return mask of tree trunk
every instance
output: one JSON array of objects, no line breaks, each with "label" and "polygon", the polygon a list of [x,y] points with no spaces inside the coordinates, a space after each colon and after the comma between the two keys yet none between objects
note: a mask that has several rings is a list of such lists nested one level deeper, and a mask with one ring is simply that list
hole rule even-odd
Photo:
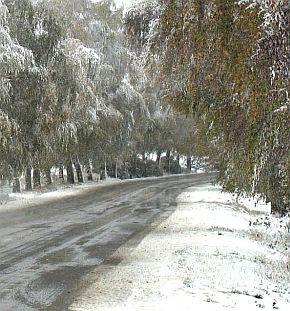
[{"label": "tree trunk", "polygon": [[166,158],[168,170],[169,175],[170,173],[170,158],[171,152],[172,151],[168,150],[166,152]]},{"label": "tree trunk", "polygon": [[157,162],[160,169],[161,163],[161,150],[158,150],[157,153],[156,164]]},{"label": "tree trunk", "polygon": [[181,172],[180,159],[180,154],[178,154],[177,156],[178,170],[179,175]]},{"label": "tree trunk", "polygon": [[93,181],[93,177],[92,168],[91,160],[89,160],[88,163],[87,171],[87,175],[88,181]]},{"label": "tree trunk", "polygon": [[26,169],[25,184],[25,190],[28,191],[32,191],[32,171],[31,167],[27,167]]},{"label": "tree trunk", "polygon": [[191,171],[191,156],[187,156],[187,169],[190,174]]},{"label": "tree trunk", "polygon": [[78,183],[82,183],[84,182],[83,175],[80,163],[78,156],[77,157],[76,155],[74,164],[76,169],[77,175]]},{"label": "tree trunk", "polygon": [[52,185],[51,171],[50,168],[48,168],[45,170],[46,184],[48,185]]},{"label": "tree trunk", "polygon": [[34,169],[33,172],[33,184],[34,188],[39,188],[41,185],[41,179],[40,170],[38,169]]},{"label": "tree trunk", "polygon": [[106,162],[105,160],[104,171],[101,171],[100,178],[100,180],[106,180],[107,176],[107,167]]},{"label": "tree trunk", "polygon": [[19,193],[21,192],[20,185],[20,179],[18,177],[14,177],[13,180],[12,189],[13,193]]},{"label": "tree trunk", "polygon": [[115,177],[117,180],[118,176],[118,165],[116,160],[115,174]]},{"label": "tree trunk", "polygon": [[108,178],[107,177],[107,164],[105,160],[105,167],[104,171],[105,177],[104,179]]},{"label": "tree trunk", "polygon": [[67,182],[70,184],[74,184],[75,182],[74,174],[73,165],[72,161],[69,161],[66,167],[67,173]]},{"label": "tree trunk", "polygon": [[59,178],[63,183],[64,181],[64,176],[63,165],[60,165],[59,168]]}]

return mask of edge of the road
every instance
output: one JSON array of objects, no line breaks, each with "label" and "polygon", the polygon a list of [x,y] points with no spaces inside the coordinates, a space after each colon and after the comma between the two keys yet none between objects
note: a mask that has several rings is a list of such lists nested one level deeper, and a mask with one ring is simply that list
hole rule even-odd
[{"label": "edge of the road", "polygon": [[[127,241],[123,244],[117,249],[106,259],[103,262],[81,278],[79,283],[67,293],[65,299],[61,296],[50,306],[45,310],[49,311],[70,310],[69,308],[74,302],[76,297],[81,297],[82,295],[90,285],[94,284],[100,275],[104,275],[110,271],[113,268],[118,265],[124,260],[130,258],[132,253],[144,239],[148,235],[155,230],[160,226],[175,212],[178,205],[177,196],[174,201],[164,209],[163,212],[155,216],[151,222],[141,231],[136,233]],[[187,176],[208,176],[210,179],[205,183],[211,183],[215,175],[213,172],[204,172],[206,173],[194,174],[179,174],[178,177]],[[165,179],[169,176],[158,178],[161,179]],[[188,188],[185,188],[181,193],[187,190]],[[178,175],[171,175],[169,177],[173,177]],[[190,188],[193,186],[192,185],[188,187]]]},{"label": "edge of the road", "polygon": [[9,201],[1,205],[0,206],[0,213],[11,212],[19,209],[23,209],[40,205],[57,202],[61,200],[77,197],[82,197],[104,188],[121,185],[146,182],[161,180],[172,179],[180,177],[191,176],[198,176],[215,174],[215,172],[203,172],[199,173],[193,173],[179,174],[169,175],[158,177],[148,177],[132,179],[120,180],[121,179],[114,180],[110,179],[110,180],[104,182],[100,182],[96,181],[82,184],[76,184],[70,187],[65,188],[61,188],[51,191],[42,193],[38,196],[31,198],[21,198],[17,200]]},{"label": "edge of the road", "polygon": [[[65,309],[70,311],[109,310],[123,311],[148,310],[189,310],[194,302],[197,309],[221,310],[230,309],[243,310],[247,306],[251,311],[259,308],[272,309],[276,303],[280,310],[289,310],[290,301],[287,292],[287,280],[278,289],[277,282],[281,280],[281,272],[273,264],[273,259],[278,264],[277,254],[281,255],[279,249],[270,251],[268,247],[262,240],[253,238],[248,222],[250,216],[243,213],[243,210],[235,208],[235,202],[229,203],[228,198],[222,195],[219,201],[209,193],[200,201],[199,196],[187,201],[185,196],[178,207],[171,212],[166,210],[146,228],[121,246],[103,263],[81,279],[79,292],[75,290],[71,305],[66,305]],[[215,268],[211,269],[213,263],[217,265],[217,271],[223,271],[220,276],[226,275],[229,280],[229,284],[221,282],[217,276],[216,285],[211,292],[212,278],[215,274]],[[197,271],[188,269],[194,264],[205,259],[204,267]],[[187,230],[190,226],[194,228],[195,224],[202,229],[211,228],[200,232],[206,232],[197,236],[195,241],[196,230]],[[201,287],[195,279],[203,281],[204,268],[207,268],[208,283],[201,282]],[[175,265],[168,265],[169,261],[163,258],[174,258],[177,254]],[[208,247],[208,251],[202,252],[200,258],[198,248]],[[187,265],[185,270],[179,267],[179,259]],[[204,204],[212,204],[211,209],[206,213]],[[158,261],[162,262],[155,270],[150,268]],[[185,230],[175,226],[176,222],[185,226]],[[173,233],[173,243],[165,241]],[[168,275],[172,275],[167,285],[162,282],[167,280]],[[280,264],[284,264],[284,259],[280,256]],[[198,212],[194,212],[193,206],[199,208]],[[198,241],[203,236],[206,242]],[[274,274],[269,279],[269,271]],[[155,244],[153,237],[158,237]],[[261,235],[265,234],[260,227]],[[259,256],[264,259],[259,262]],[[187,261],[187,258],[196,258]],[[184,307],[181,302],[184,298]],[[199,219],[200,212],[203,217]],[[161,251],[157,252],[160,245]],[[150,278],[151,274],[155,279]]]}]

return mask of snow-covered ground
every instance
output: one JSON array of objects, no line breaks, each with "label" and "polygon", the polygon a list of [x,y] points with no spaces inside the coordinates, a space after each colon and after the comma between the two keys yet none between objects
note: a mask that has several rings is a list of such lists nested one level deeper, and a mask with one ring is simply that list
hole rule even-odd
[{"label": "snow-covered ground", "polygon": [[2,187],[0,193],[0,211],[7,210],[13,210],[17,209],[24,208],[53,201],[65,199],[65,198],[74,196],[78,196],[86,193],[86,192],[96,188],[105,186],[107,185],[121,182],[121,180],[108,178],[109,179],[98,181],[88,182],[81,184],[67,185],[69,184],[56,184],[51,188],[46,188],[44,187],[37,191],[27,191],[19,193],[11,193],[11,187],[9,186]]},{"label": "snow-covered ground", "polygon": [[[85,180],[83,184],[78,183],[71,185],[64,183],[60,183],[57,179],[56,175],[52,176],[54,181],[52,186],[42,187],[38,190],[28,191],[23,191],[20,193],[12,193],[11,185],[7,184],[0,185],[0,211],[20,209],[29,207],[54,201],[58,201],[70,197],[77,196],[85,194],[86,192],[97,188],[114,184],[119,183],[134,182],[134,180],[137,182],[143,180],[155,180],[158,178],[166,178],[170,176],[180,176],[178,175],[166,175],[162,177],[148,177],[133,179],[122,180],[108,177],[106,180],[100,180],[99,174],[94,174],[94,181],[89,181]],[[20,179],[23,190],[24,187],[24,177]],[[198,170],[195,174],[203,173],[203,170]]]},{"label": "snow-covered ground", "polygon": [[[191,310],[274,310],[290,310],[290,264],[288,222],[290,218],[281,219],[268,215],[269,207],[262,203],[256,205],[250,201],[237,203],[230,195],[221,193],[219,188],[209,185],[202,187],[194,187],[179,196],[177,210],[165,221],[158,225],[152,226],[152,230],[140,243],[137,247],[133,247],[130,241],[115,252],[108,262],[100,266],[82,281],[83,290],[68,310],[72,311],[135,311],[144,310],[148,311]],[[265,211],[264,215],[256,213]]]}]

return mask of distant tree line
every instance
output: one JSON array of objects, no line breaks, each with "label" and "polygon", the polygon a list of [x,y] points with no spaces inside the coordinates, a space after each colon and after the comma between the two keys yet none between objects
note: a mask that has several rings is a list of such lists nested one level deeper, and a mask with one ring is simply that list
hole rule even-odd
[{"label": "distant tree line", "polygon": [[272,210],[283,213],[290,211],[289,202],[289,140],[290,44],[290,8],[288,0],[175,0],[156,0],[147,1],[129,11],[125,19],[127,35],[132,48],[142,58],[147,74],[157,82],[162,82],[161,96],[174,110],[194,117],[196,121],[196,129],[193,140],[200,154],[208,155],[219,171],[219,181],[225,190],[241,195],[260,196],[272,203]]}]

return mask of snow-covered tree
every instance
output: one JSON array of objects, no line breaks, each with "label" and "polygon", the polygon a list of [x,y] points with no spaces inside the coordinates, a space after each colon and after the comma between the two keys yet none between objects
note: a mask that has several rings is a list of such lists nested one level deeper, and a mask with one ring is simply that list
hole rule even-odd
[{"label": "snow-covered tree", "polygon": [[210,0],[172,1],[160,0],[153,2],[149,1],[137,6],[128,13],[126,21],[128,35],[132,44],[142,49],[145,65],[151,76],[163,84],[163,98],[176,110],[197,116],[198,126],[196,133],[207,140],[208,154],[215,154],[214,159],[220,170],[220,180],[225,189],[236,193],[252,195],[259,194],[272,202],[273,210],[286,211],[289,207],[289,193],[287,189],[287,172],[289,168],[289,128],[288,124],[289,102],[289,35],[290,13],[288,0],[247,0],[243,1],[221,0]]},{"label": "snow-covered tree", "polygon": [[[81,164],[89,167],[98,161],[109,164],[126,162],[130,157],[149,152],[159,152],[169,149],[176,149],[173,136],[178,132],[174,128],[173,115],[168,108],[161,107],[160,82],[153,87],[144,74],[144,69],[139,61],[141,49],[129,50],[123,28],[124,23],[122,10],[116,8],[112,0],[101,1],[94,3],[88,0],[50,0],[46,1],[24,0],[1,0],[0,5],[0,37],[1,41],[0,54],[0,117],[1,169],[2,174],[16,177],[26,171],[26,189],[32,189],[31,171],[33,167],[33,185],[39,187],[41,173],[45,173],[50,184],[50,167],[67,165],[69,181],[74,182],[73,163],[77,169],[78,181],[83,181]],[[156,38],[156,24],[150,22],[149,37]],[[147,23],[150,17],[148,13]]]},{"label": "snow-covered tree", "polygon": [[12,37],[10,31],[8,22],[9,16],[8,8],[3,1],[0,1],[0,114],[1,118],[0,125],[0,144],[1,148],[0,155],[1,168],[2,174],[9,177],[17,177],[21,168],[21,156],[22,152],[21,139],[21,130],[17,118],[10,114],[11,109],[11,101],[12,81],[18,77],[23,70],[33,70],[34,64],[34,59],[30,50],[20,45],[16,38]]}]

